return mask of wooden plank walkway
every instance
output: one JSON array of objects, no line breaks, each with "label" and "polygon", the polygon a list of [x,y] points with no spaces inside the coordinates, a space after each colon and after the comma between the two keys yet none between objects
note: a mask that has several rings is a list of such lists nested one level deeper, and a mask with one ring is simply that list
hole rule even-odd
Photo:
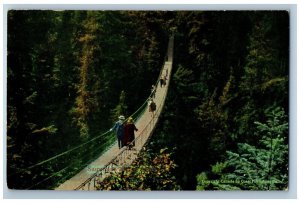
[{"label": "wooden plank walkway", "polygon": [[139,131],[135,133],[135,145],[134,149],[129,149],[125,147],[119,150],[117,143],[96,160],[91,163],[85,168],[73,177],[65,182],[54,190],[73,190],[77,189],[88,190],[95,190],[95,186],[96,182],[108,176],[111,171],[122,170],[123,167],[130,165],[147,142],[152,134],[158,121],[160,115],[162,111],[168,90],[171,72],[172,71],[173,51],[173,47],[174,39],[170,37],[168,51],[167,57],[168,56],[167,60],[164,65],[162,72],[163,77],[168,70],[167,82],[165,86],[161,87],[159,83],[158,83],[154,100],[157,106],[157,109],[153,117],[147,108],[143,114],[135,124]]}]

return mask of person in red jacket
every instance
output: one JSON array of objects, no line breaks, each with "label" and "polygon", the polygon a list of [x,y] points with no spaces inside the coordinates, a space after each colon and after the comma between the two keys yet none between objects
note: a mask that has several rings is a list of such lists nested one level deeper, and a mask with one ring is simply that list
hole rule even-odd
[{"label": "person in red jacket", "polygon": [[132,117],[129,117],[128,121],[127,122],[124,127],[124,144],[127,146],[129,146],[130,150],[134,145],[135,147],[135,143],[133,142],[135,138],[134,131],[138,131],[138,130],[134,124],[133,121]]}]

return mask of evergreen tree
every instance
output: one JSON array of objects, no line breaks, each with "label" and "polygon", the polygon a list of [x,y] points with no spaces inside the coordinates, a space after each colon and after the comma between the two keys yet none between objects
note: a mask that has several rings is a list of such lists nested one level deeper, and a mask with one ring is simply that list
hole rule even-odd
[{"label": "evergreen tree", "polygon": [[218,163],[212,166],[212,172],[207,174],[202,173],[197,176],[198,184],[197,189],[201,190],[205,189],[224,190],[234,190],[238,189],[247,190],[282,190],[287,189],[288,185],[288,127],[286,116],[283,109],[278,107],[270,108],[265,111],[267,119],[266,123],[256,122],[255,123],[257,129],[256,133],[261,137],[257,146],[250,145],[246,143],[239,143],[237,152],[227,151],[227,157],[225,163]]},{"label": "evergreen tree", "polygon": [[100,50],[99,43],[96,36],[100,33],[100,25],[96,21],[95,16],[93,12],[87,12],[87,19],[83,22],[84,30],[84,34],[79,40],[82,44],[81,66],[79,75],[80,77],[80,81],[77,92],[78,96],[76,99],[76,106],[74,110],[74,114],[76,115],[76,122],[80,130],[80,135],[83,137],[88,137],[89,133],[89,128],[88,121],[91,113],[93,109],[95,109],[99,102],[95,96],[95,91],[93,91],[96,83],[97,85],[101,79],[96,74],[96,66],[94,58],[99,54]]}]

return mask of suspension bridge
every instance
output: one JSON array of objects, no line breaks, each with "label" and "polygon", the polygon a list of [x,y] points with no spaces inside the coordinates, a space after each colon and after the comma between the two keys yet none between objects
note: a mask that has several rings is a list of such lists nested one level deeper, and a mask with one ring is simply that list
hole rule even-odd
[{"label": "suspension bridge", "polygon": [[[135,146],[134,151],[128,147],[124,147],[120,150],[118,147],[117,143],[109,150],[96,160],[94,161],[76,175],[59,186],[56,190],[91,190],[95,189],[97,181],[100,181],[106,177],[113,171],[120,170],[124,167],[131,164],[133,160],[137,157],[138,153],[145,145],[149,139],[153,132],[157,123],[163,108],[167,93],[171,74],[167,75],[166,85],[161,87],[157,81],[156,86],[156,92],[154,98],[157,108],[153,116],[152,113],[147,111],[147,104],[145,110],[135,123],[136,127],[139,129],[136,135],[135,141]],[[160,73],[160,76],[167,73],[171,73],[172,68],[173,50],[173,38],[171,38],[169,42],[167,58],[163,67]]]},{"label": "suspension bridge", "polygon": [[[174,38],[170,37],[168,45],[167,57],[161,70],[156,85],[156,90],[155,95],[151,94],[132,116],[134,118],[135,124],[138,130],[135,134],[135,140],[134,138],[135,148],[124,147],[119,150],[115,135],[109,131],[102,134],[82,144],[46,160],[40,162],[25,169],[21,169],[14,174],[8,175],[8,179],[17,174],[23,174],[22,177],[29,176],[34,173],[34,169],[39,172],[43,166],[47,164],[51,165],[57,165],[56,160],[61,158],[65,162],[72,159],[65,156],[67,155],[76,152],[76,150],[83,148],[85,149],[80,158],[85,161],[81,165],[85,166],[81,171],[75,174],[74,173],[70,173],[62,178],[60,177],[62,173],[75,167],[75,163],[71,164],[67,164],[67,166],[54,172],[35,182],[25,189],[40,189],[42,184],[45,184],[52,179],[59,179],[59,185],[53,189],[58,190],[96,190],[97,183],[110,175],[114,171],[121,171],[125,167],[131,164],[137,157],[139,153],[148,142],[157,124],[165,102],[168,90],[172,70],[173,56]],[[147,103],[151,96],[152,97],[157,107],[154,114],[148,111],[148,107]],[[97,151],[101,151],[101,146],[106,148],[97,158],[88,155],[97,153]],[[166,82],[164,86],[159,85],[159,80],[162,76],[166,76]],[[107,140],[103,143],[97,143],[101,140]],[[91,144],[95,147],[90,147]],[[81,156],[77,154],[74,156]],[[108,143],[111,144],[107,147]],[[92,157],[92,159],[87,158]]]}]

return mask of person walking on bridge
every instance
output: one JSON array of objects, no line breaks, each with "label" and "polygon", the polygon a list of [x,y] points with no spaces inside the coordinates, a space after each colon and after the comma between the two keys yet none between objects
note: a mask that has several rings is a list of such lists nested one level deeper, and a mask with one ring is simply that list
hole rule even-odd
[{"label": "person walking on bridge", "polygon": [[124,123],[123,125],[125,118],[122,114],[121,116],[120,114],[119,119],[115,124],[110,130],[111,131],[115,130],[118,142],[118,146],[120,150],[124,145],[123,141],[124,137]]},{"label": "person walking on bridge", "polygon": [[156,105],[152,98],[151,97],[148,101],[148,106],[150,114],[151,112],[151,117],[154,117],[154,113],[156,110]]},{"label": "person walking on bridge", "polygon": [[129,147],[129,149],[130,149],[135,146],[135,142],[133,142],[135,138],[135,136],[134,131],[138,131],[138,130],[135,125],[133,121],[133,118],[131,117],[130,116],[127,122],[124,127],[124,145]]},{"label": "person walking on bridge", "polygon": [[155,98],[156,90],[156,89],[155,85],[152,85],[151,90],[151,97],[154,98]]},{"label": "person walking on bridge", "polygon": [[167,80],[167,76],[165,74],[164,79],[164,86],[166,86]]},{"label": "person walking on bridge", "polygon": [[162,88],[164,84],[164,79],[162,75],[160,79],[160,84],[161,88]]}]

